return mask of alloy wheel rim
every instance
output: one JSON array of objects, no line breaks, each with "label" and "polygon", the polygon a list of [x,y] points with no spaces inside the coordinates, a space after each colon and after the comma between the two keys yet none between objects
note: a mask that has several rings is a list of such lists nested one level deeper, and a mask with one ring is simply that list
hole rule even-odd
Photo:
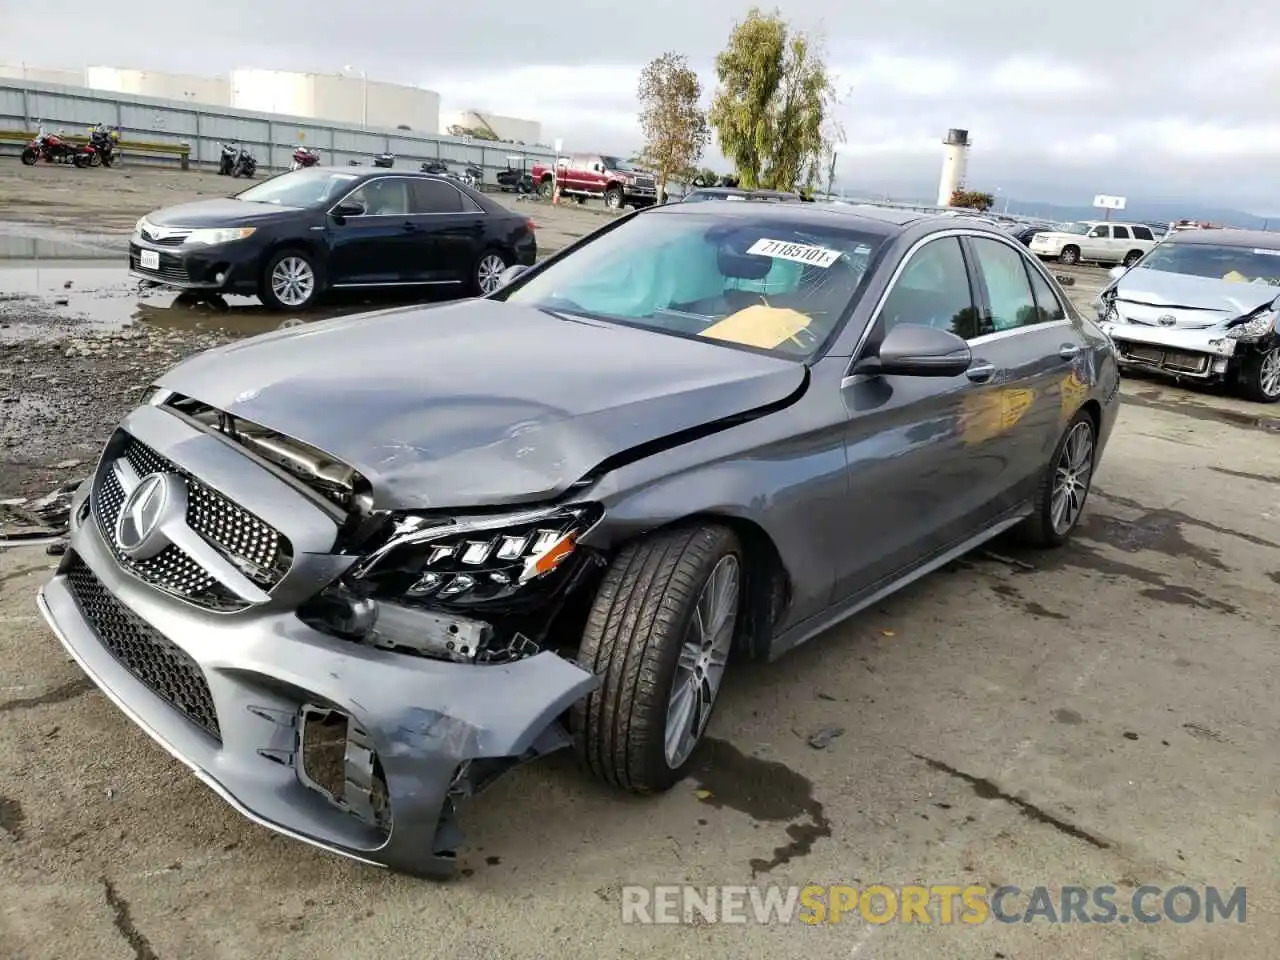
[{"label": "alloy wheel rim", "polygon": [[482,293],[487,294],[491,293],[499,287],[501,275],[506,266],[501,258],[492,254],[484,257],[480,262],[478,269],[478,282]]},{"label": "alloy wheel rim", "polygon": [[299,257],[285,257],[273,269],[271,280],[272,291],[278,300],[285,305],[293,307],[300,306],[310,298],[315,286],[315,275],[307,261]]},{"label": "alloy wheel rim", "polygon": [[607,206],[613,209],[617,209],[621,204],[621,199],[617,193],[610,192],[606,199]]},{"label": "alloy wheel rim", "polygon": [[665,758],[673,771],[686,762],[704,733],[723,678],[735,633],[740,589],[740,567],[736,556],[721,557],[702,587],[686,634],[680,649],[668,702],[664,740]]},{"label": "alloy wheel rim", "polygon": [[1280,395],[1280,346],[1269,351],[1263,356],[1260,366],[1260,385],[1263,393],[1270,398]]},{"label": "alloy wheel rim", "polygon": [[1093,467],[1094,444],[1092,427],[1087,421],[1080,421],[1070,432],[1055,467],[1050,509],[1050,517],[1055,533],[1061,536],[1073,528],[1080,516],[1088,493]]}]

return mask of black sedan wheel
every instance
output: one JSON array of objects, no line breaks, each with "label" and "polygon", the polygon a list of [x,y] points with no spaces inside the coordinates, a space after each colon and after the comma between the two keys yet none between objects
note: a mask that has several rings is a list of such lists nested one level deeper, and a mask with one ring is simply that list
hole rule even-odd
[{"label": "black sedan wheel", "polygon": [[488,250],[483,253],[477,262],[473,278],[473,287],[481,296],[485,296],[497,290],[501,285],[501,278],[508,265],[502,254],[492,250]]},{"label": "black sedan wheel", "polygon": [[321,285],[318,269],[308,254],[298,250],[284,250],[272,257],[264,271],[260,289],[260,297],[267,306],[279,310],[291,309],[300,310],[305,309],[313,304],[321,292]]},{"label": "black sedan wheel", "polygon": [[571,709],[571,720],[578,757],[594,775],[611,784],[639,794],[666,790],[685,776],[695,749],[706,731],[739,626],[744,580],[743,555],[733,532],[721,526],[705,525],[663,531],[624,548],[611,564],[595,598],[577,658],[581,664],[601,677],[601,687]]},{"label": "black sedan wheel", "polygon": [[1021,532],[1026,540],[1037,546],[1054,547],[1064,544],[1080,520],[1091,485],[1096,456],[1096,430],[1093,419],[1087,412],[1080,411],[1072,420],[1061,439],[1039,488],[1033,514],[1022,525]]}]

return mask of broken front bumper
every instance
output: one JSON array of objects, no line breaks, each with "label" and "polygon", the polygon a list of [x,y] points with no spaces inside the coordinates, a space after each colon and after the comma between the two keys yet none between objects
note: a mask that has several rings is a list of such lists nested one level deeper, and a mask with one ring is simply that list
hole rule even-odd
[{"label": "broken front bumper", "polygon": [[1206,380],[1215,379],[1226,373],[1234,355],[1237,341],[1226,337],[1220,329],[1191,330],[1106,321],[1099,325],[1116,345],[1121,365],[1158,370],[1168,374]]},{"label": "broken front bumper", "polygon": [[[486,776],[564,745],[568,741],[556,718],[599,682],[592,674],[548,651],[503,666],[450,663],[358,646],[314,630],[278,607],[236,616],[202,610],[155,590],[120,567],[87,508],[87,492],[82,488],[73,507],[70,546],[53,579],[39,592],[39,608],[69,653],[109,698],[132,720],[244,816],[287,836],[361,861],[420,876],[447,877],[454,872],[460,836],[454,818],[454,801],[470,792],[477,764]],[[378,824],[320,790],[303,754],[304,719],[316,711],[348,717],[345,749],[339,751],[337,780],[364,790],[388,816]]]}]

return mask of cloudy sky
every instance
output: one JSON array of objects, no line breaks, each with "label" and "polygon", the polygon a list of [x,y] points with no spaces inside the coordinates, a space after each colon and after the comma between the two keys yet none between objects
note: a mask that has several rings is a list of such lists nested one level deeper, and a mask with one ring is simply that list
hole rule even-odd
[{"label": "cloudy sky", "polygon": [[[849,141],[842,154],[838,178],[848,186],[898,193],[908,185],[936,183],[942,137],[949,127],[967,127],[973,140],[968,184],[1008,196],[1087,204],[1097,192],[1155,201],[1189,199],[1234,205],[1263,215],[1280,214],[1280,126],[1275,117],[1280,77],[1280,5],[1234,0],[1082,0],[1061,4],[984,0],[900,0],[885,4],[790,0],[781,11],[797,27],[824,32],[829,65],[849,94],[841,110]],[[236,66],[335,72],[352,63],[376,79],[421,84],[441,92],[445,112],[471,107],[543,121],[544,139],[564,137],[568,146],[625,152],[639,146],[634,86],[643,63],[670,48],[686,54],[703,78],[708,100],[715,81],[711,63],[747,4],[725,0],[651,0],[637,5],[578,0],[541,4],[491,0],[380,0],[371,6],[322,0],[220,0],[199,4],[153,4],[143,14],[98,0],[62,0],[54,5],[0,2],[0,61],[79,68],[87,63],[218,74]]]}]

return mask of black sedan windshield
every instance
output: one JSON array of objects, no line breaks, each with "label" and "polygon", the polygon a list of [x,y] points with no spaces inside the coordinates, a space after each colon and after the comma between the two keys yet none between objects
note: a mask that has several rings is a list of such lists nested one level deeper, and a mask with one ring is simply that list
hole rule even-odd
[{"label": "black sedan windshield", "polygon": [[359,178],[354,174],[311,168],[284,173],[254,186],[236,195],[237,199],[249,202],[268,203],[286,207],[303,208],[317,206],[336,200]]},{"label": "black sedan windshield", "polygon": [[559,313],[580,315],[680,335],[701,338],[803,360],[813,357],[834,330],[861,289],[882,236],[833,225],[767,217],[717,215],[699,212],[655,213],[632,217],[498,298]]},{"label": "black sedan windshield", "polygon": [[1171,242],[1155,247],[1140,264],[1142,268],[1156,271],[1243,282],[1258,282],[1280,286],[1280,249],[1197,243],[1183,243]]}]

